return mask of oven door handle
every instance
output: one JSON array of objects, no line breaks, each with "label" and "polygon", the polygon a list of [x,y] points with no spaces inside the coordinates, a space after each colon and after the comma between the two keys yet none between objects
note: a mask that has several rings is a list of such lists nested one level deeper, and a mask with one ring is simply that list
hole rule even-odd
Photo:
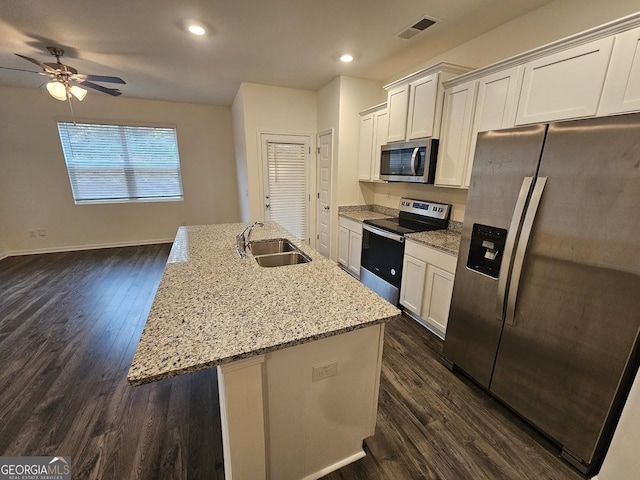
[{"label": "oven door handle", "polygon": [[368,231],[374,234],[390,239],[403,244],[405,239],[403,235],[396,234],[381,229],[368,224],[363,224],[363,229]]}]

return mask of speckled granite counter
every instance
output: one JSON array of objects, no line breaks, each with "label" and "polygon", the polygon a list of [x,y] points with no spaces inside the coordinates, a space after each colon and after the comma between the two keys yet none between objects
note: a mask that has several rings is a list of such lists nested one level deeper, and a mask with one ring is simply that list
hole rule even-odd
[{"label": "speckled granite counter", "polygon": [[[312,258],[311,263],[271,268],[260,267],[249,252],[246,259],[240,259],[235,250],[235,237],[247,224],[224,224],[203,226],[180,227],[128,375],[129,384],[137,385],[211,367],[387,321],[399,315],[399,311],[314,250],[304,245],[299,247]],[[276,224],[268,223],[264,228],[254,228],[252,240],[291,236]]]},{"label": "speckled granite counter", "polygon": [[[452,255],[458,255],[461,238],[462,226],[461,222],[450,221],[448,229],[428,232],[420,232],[406,235],[407,238]],[[374,205],[358,205],[356,206],[343,206],[339,207],[339,216],[351,219],[355,221],[362,222],[365,220],[392,217],[398,216],[399,211],[391,208]]]},{"label": "speckled granite counter", "polygon": [[355,221],[362,222],[365,220],[386,218],[393,217],[397,217],[399,212],[397,209],[375,205],[358,205],[354,206],[342,206],[338,207],[339,216],[350,219]]},{"label": "speckled granite counter", "polygon": [[[450,229],[414,233],[406,235],[406,238],[455,256],[458,255],[461,238],[461,231],[454,230]],[[454,224],[459,222],[450,222]]]}]

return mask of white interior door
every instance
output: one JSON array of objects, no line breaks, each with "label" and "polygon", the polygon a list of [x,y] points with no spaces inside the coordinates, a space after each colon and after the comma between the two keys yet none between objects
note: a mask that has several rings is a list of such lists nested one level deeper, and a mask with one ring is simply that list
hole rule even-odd
[{"label": "white interior door", "polygon": [[332,142],[332,132],[330,131],[319,136],[318,143],[318,166],[317,185],[318,199],[317,206],[318,210],[317,219],[317,237],[316,248],[323,256],[330,258],[331,221],[330,209],[331,191]]},{"label": "white interior door", "polygon": [[306,136],[278,135],[271,134],[262,136],[263,162],[264,197],[265,219],[276,222],[287,230],[297,239],[309,241],[310,196],[309,191],[309,166],[310,138]]}]

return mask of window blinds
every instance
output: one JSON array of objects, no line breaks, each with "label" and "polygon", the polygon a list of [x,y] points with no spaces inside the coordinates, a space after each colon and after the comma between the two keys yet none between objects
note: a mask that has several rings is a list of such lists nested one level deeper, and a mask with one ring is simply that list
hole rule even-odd
[{"label": "window blinds", "polygon": [[183,198],[179,158],[175,128],[100,124],[58,122],[58,129],[75,203],[98,203],[178,200]]},{"label": "window blinds", "polygon": [[307,239],[307,192],[306,169],[306,151],[305,144],[268,142],[267,146],[269,218],[276,222],[286,229],[298,239]]}]

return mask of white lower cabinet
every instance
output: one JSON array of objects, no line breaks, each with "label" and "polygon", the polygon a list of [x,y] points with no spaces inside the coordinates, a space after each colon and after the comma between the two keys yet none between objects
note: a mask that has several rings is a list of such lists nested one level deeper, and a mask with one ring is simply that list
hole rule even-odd
[{"label": "white lower cabinet", "polygon": [[356,221],[341,217],[339,219],[339,241],[338,262],[357,278],[361,277],[360,276],[361,250],[362,246],[362,224]]},{"label": "white lower cabinet", "polygon": [[404,253],[402,283],[400,295],[400,302],[413,317],[430,330],[442,338],[445,336],[452,294],[457,257],[407,239]]}]

